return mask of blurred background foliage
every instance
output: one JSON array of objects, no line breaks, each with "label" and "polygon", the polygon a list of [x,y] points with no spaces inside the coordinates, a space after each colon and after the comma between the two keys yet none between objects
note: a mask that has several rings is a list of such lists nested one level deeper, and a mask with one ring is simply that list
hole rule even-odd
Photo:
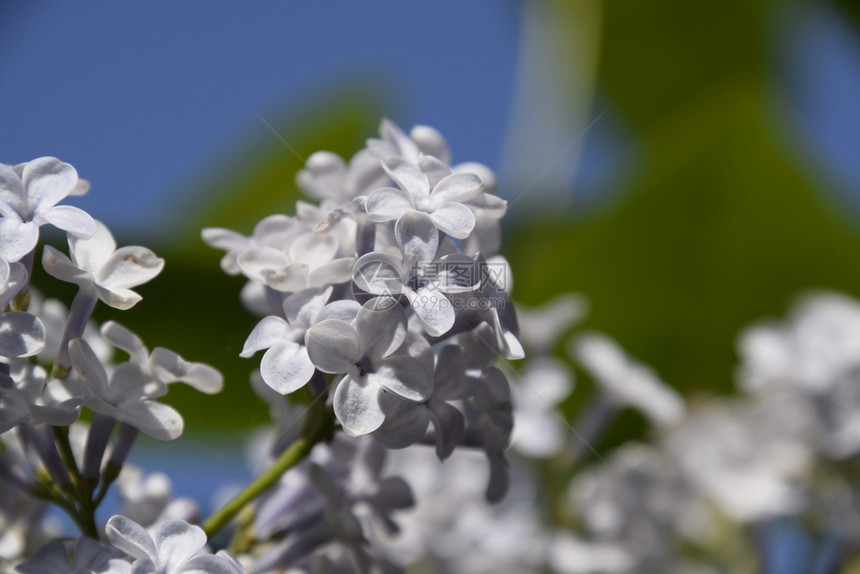
[{"label": "blurred background foliage", "polygon": [[[551,50],[577,50],[574,58],[556,54],[548,76],[555,84],[527,87],[553,93],[576,123],[568,134],[572,145],[545,161],[588,171],[590,138],[615,125],[628,158],[608,154],[609,183],[596,192],[580,189],[581,178],[545,178],[531,166],[516,167],[517,153],[539,144],[537,129],[524,136],[513,128],[508,142],[487,141],[487,146],[507,149],[500,175],[514,174],[501,190],[510,203],[504,249],[516,276],[515,299],[534,306],[570,290],[584,294],[592,304],[585,326],[608,333],[687,396],[730,392],[736,359],[734,340],[740,329],[758,319],[783,314],[793,298],[804,291],[825,288],[860,296],[860,270],[855,263],[860,244],[855,213],[802,153],[784,112],[781,45],[793,39],[779,38],[779,21],[797,17],[814,2],[733,0],[704,4],[665,0],[644,3],[628,0],[558,2],[504,3],[519,18],[554,26],[555,35],[523,31],[520,53],[538,45],[536,54],[549,58]],[[349,158],[374,132],[382,114],[397,120],[398,99],[377,84],[352,80],[288,106],[280,118],[270,118],[261,136],[203,174],[159,237],[144,240],[168,262],[161,277],[140,289],[144,301],[121,315],[99,308],[97,318],[115,317],[138,332],[151,345],[171,347],[190,359],[209,362],[225,372],[228,386],[218,397],[201,397],[189,389],[172,389],[168,399],[185,414],[189,428],[243,428],[267,420],[267,413],[245,382],[257,361],[237,358],[243,342],[257,320],[237,305],[242,279],[224,276],[217,264],[222,254],[205,246],[198,235],[202,227],[223,226],[250,234],[255,222],[270,213],[291,213],[298,195],[293,178],[311,152],[325,148]],[[860,14],[856,1],[836,0],[826,5],[857,31]],[[566,407],[568,418],[589,398],[588,383],[583,380]],[[516,99],[512,117],[531,119],[540,103]],[[618,441],[643,428],[631,415],[608,440]],[[114,229],[122,244],[145,241]],[[528,77],[521,57],[518,78]],[[571,82],[589,89],[569,89]]]}]

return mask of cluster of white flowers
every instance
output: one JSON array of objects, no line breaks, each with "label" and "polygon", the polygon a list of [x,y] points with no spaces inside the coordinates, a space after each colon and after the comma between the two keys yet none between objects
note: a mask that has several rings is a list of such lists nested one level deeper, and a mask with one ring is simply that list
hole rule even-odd
[{"label": "cluster of white flowers", "polygon": [[484,449],[496,470],[487,494],[496,499],[504,493],[504,451],[511,428],[508,382],[494,364],[499,353],[512,360],[524,356],[517,335],[516,317],[506,289],[510,275],[505,260],[497,255],[500,222],[506,203],[494,195],[495,179],[488,167],[476,164],[451,165],[448,145],[436,129],[420,126],[407,135],[386,119],[380,127],[381,139],[373,139],[347,163],[328,151],[313,154],[297,177],[297,184],[320,205],[297,202],[296,216],[272,215],[259,222],[250,237],[217,227],[203,230],[204,241],[227,252],[220,263],[227,274],[243,274],[249,281],[242,294],[248,307],[266,314],[246,340],[242,355],[247,358],[265,349],[260,365],[262,380],[276,392],[289,395],[316,379],[322,382],[311,390],[316,398],[332,391],[333,412],[342,429],[352,438],[369,434],[388,448],[400,448],[433,439],[441,460],[463,441]]},{"label": "cluster of white flowers", "polygon": [[[145,247],[118,247],[108,228],[82,210],[57,203],[90,189],[71,166],[51,157],[0,170],[0,570],[24,573],[177,574],[181,573],[396,572],[410,565],[445,572],[674,573],[753,572],[757,551],[744,527],[764,528],[780,516],[808,517],[841,543],[845,555],[860,552],[860,475],[860,303],[839,295],[820,294],[804,299],[787,322],[756,325],[740,337],[739,395],[690,407],[655,371],[628,356],[615,341],[597,332],[567,333],[587,312],[583,298],[566,294],[538,309],[513,309],[511,269],[498,253],[506,203],[495,195],[495,175],[483,164],[452,164],[448,145],[437,131],[420,125],[407,134],[386,119],[379,134],[348,162],[329,152],[314,153],[297,176],[297,185],[318,203],[297,202],[295,215],[271,215],[258,223],[249,237],[220,227],[202,230],[205,242],[224,251],[222,270],[248,279],[239,298],[260,319],[237,354],[248,359],[263,351],[250,385],[269,406],[272,422],[254,448],[255,479],[203,521],[196,501],[172,496],[170,478],[159,472],[147,474],[125,461],[139,432],[167,441],[183,432],[182,415],[161,400],[176,381],[211,395],[224,386],[219,371],[160,347],[150,350],[136,334],[113,320],[98,325],[92,318],[98,303],[125,310],[142,300],[133,289],[160,274],[164,262]],[[47,245],[41,251],[41,265],[49,275],[78,287],[71,305],[46,297],[31,284],[42,224],[52,225],[67,233],[68,253]],[[649,424],[654,441],[627,443],[603,453],[604,434],[624,409],[636,409]],[[571,424],[561,408],[574,388],[574,365],[592,381],[591,399]],[[44,512],[51,503],[69,514],[82,535],[73,539]],[[123,506],[99,525],[95,512],[114,483]]]},{"label": "cluster of white flowers", "polygon": [[[145,247],[118,247],[108,228],[77,207],[57,204],[69,196],[85,194],[90,188],[71,166],[49,156],[14,166],[0,165],[0,412],[0,569],[43,574],[78,572],[245,572],[231,557],[201,554],[205,540],[200,529],[168,515],[153,530],[154,539],[128,517],[113,516],[105,532],[115,549],[98,542],[101,530],[95,521],[95,512],[111,484],[117,479],[139,431],[161,440],[173,440],[183,432],[183,419],[175,409],[159,401],[173,382],[184,382],[205,393],[217,393],[223,385],[221,374],[207,364],[188,362],[173,351],[158,347],[150,352],[136,334],[112,320],[98,326],[91,317],[99,301],[116,309],[129,309],[142,299],[133,289],[157,276],[164,262]],[[78,286],[70,308],[57,299],[46,298],[31,284],[41,227],[47,223],[67,233],[68,255],[46,244],[40,260],[47,274]],[[85,536],[71,543],[58,540],[59,530],[43,516],[49,502],[65,510]],[[116,362],[114,349],[127,353],[127,360]]]}]

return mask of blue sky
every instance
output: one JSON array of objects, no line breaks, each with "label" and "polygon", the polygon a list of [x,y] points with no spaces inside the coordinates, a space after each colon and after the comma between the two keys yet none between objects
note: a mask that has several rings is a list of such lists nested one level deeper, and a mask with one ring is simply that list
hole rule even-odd
[{"label": "blue sky", "polygon": [[71,163],[94,184],[90,195],[74,202],[110,224],[140,231],[148,226],[147,218],[171,208],[171,197],[200,181],[200,174],[247,141],[272,137],[255,113],[276,118],[295,105],[342,84],[348,78],[368,78],[397,105],[392,118],[407,127],[417,122],[435,126],[453,142],[456,156],[497,166],[510,110],[517,55],[519,5],[512,1],[482,0],[431,6],[416,3],[331,1],[323,3],[266,1],[242,4],[220,0],[128,4],[97,0],[84,3],[56,2],[8,2],[0,6],[0,77],[4,78],[0,109],[0,163],[16,163],[51,154]]}]

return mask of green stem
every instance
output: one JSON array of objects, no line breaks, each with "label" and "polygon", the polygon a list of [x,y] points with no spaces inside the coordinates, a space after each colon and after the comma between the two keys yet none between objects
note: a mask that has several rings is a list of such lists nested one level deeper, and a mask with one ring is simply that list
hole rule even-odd
[{"label": "green stem", "polygon": [[[318,403],[311,403],[302,435],[283,452],[271,467],[257,477],[241,492],[229,502],[210,516],[205,522],[202,527],[209,539],[219,531],[249,503],[262,494],[278,481],[283,474],[303,460],[311,451],[316,444],[329,438],[334,431],[333,413],[326,411],[325,407]],[[317,404],[319,408],[312,408]]]},{"label": "green stem", "polygon": [[55,440],[58,446],[61,457],[72,478],[73,485],[76,487],[81,484],[81,478],[70,442],[69,437],[69,427],[63,427],[53,426],[52,428]]}]

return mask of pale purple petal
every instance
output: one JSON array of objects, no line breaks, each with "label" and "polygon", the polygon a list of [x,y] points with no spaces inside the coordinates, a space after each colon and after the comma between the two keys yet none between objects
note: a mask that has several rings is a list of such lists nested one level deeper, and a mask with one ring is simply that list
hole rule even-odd
[{"label": "pale purple petal", "polygon": [[429,425],[430,419],[429,411],[425,405],[415,403],[403,399],[393,393],[384,392],[380,396],[380,400],[385,416],[385,421],[373,434],[374,438],[387,448],[406,448],[422,439]]},{"label": "pale purple petal", "polygon": [[394,188],[385,187],[374,191],[367,196],[366,209],[368,216],[372,221],[381,222],[396,220],[404,214],[414,209],[412,201],[412,196],[406,191]]},{"label": "pale purple petal", "polygon": [[306,343],[308,354],[313,363],[319,370],[329,373],[346,373],[355,369],[355,364],[361,357],[360,339],[357,331],[351,325],[335,319],[328,319],[317,324],[306,332]]},{"label": "pale purple petal", "polygon": [[45,330],[41,321],[35,316],[29,313],[17,311],[0,314],[0,356],[9,357],[25,357],[33,355],[41,351],[45,346]]},{"label": "pale purple petal", "polygon": [[473,212],[467,207],[460,203],[449,203],[432,212],[431,216],[438,229],[457,239],[464,239],[468,237],[475,225],[476,220]]},{"label": "pale purple petal", "polygon": [[248,238],[241,234],[234,231],[222,228],[204,228],[201,233],[203,239],[209,246],[227,251],[220,261],[220,265],[223,271],[230,275],[238,275],[241,271],[237,262],[237,257],[239,253],[250,245]]},{"label": "pale purple petal", "polygon": [[85,238],[89,238],[95,233],[96,227],[95,220],[86,212],[76,207],[62,205],[64,206],[56,206],[40,214],[37,220],[40,219],[75,236]]},{"label": "pale purple petal", "polygon": [[363,380],[356,380],[347,375],[338,385],[335,391],[333,402],[334,412],[347,434],[354,437],[371,433],[380,427],[384,421],[385,415],[379,404],[379,394],[383,391],[377,385]]},{"label": "pale purple petal", "polygon": [[408,400],[419,402],[427,400],[431,396],[433,389],[432,375],[415,358],[403,355],[395,355],[384,359],[377,364],[375,372],[367,373],[368,380]]},{"label": "pale purple petal", "polygon": [[307,383],[315,371],[315,367],[308,354],[307,348],[293,343],[281,343],[273,346],[265,353],[261,361],[260,370],[262,376],[267,385],[280,394],[289,394],[299,389]]},{"label": "pale purple petal", "polygon": [[436,454],[439,459],[443,460],[450,456],[454,449],[458,444],[463,434],[465,427],[465,420],[463,414],[453,406],[444,402],[430,402],[430,414],[436,434]]}]

